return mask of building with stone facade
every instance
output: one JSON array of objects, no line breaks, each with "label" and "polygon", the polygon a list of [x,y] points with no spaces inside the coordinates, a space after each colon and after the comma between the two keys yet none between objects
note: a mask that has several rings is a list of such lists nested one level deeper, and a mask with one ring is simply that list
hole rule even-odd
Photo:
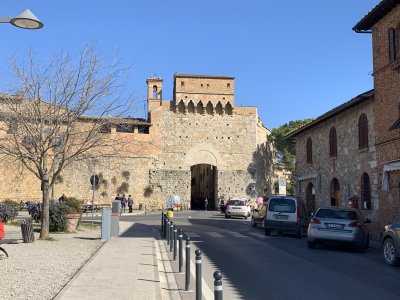
[{"label": "building with stone facade", "polygon": [[372,33],[374,90],[360,95],[319,117],[312,122],[289,134],[288,137],[296,140],[296,165],[297,195],[307,200],[310,208],[326,205],[348,205],[348,199],[355,195],[359,198],[358,208],[367,216],[373,220],[372,228],[378,238],[385,225],[400,220],[400,39],[400,0],[383,0],[360,20],[352,29],[358,33]]},{"label": "building with stone facade", "polygon": [[400,1],[396,0],[383,0],[358,22],[353,29],[357,32],[366,33],[372,33],[373,70],[375,97],[376,149],[377,157],[378,193],[379,201],[379,219],[381,229],[385,225],[396,220],[400,221],[400,37]]},{"label": "building with stone facade", "polygon": [[[262,123],[258,115],[256,107],[235,107],[234,90],[234,78],[226,76],[192,75],[174,74],[173,100],[163,100],[163,82],[161,78],[147,78],[148,101],[148,120],[138,119],[126,119],[120,124],[114,123],[104,133],[112,136],[126,145],[116,155],[98,155],[92,164],[74,163],[63,171],[54,188],[53,194],[58,196],[64,193],[68,196],[73,196],[84,201],[91,198],[92,191],[89,179],[92,174],[98,174],[100,181],[95,191],[95,203],[110,203],[118,193],[132,194],[136,205],[143,204],[149,209],[165,207],[165,200],[171,196],[179,196],[183,204],[195,208],[201,207],[205,198],[209,199],[209,207],[218,208],[217,199],[230,197],[253,198],[272,188],[272,165],[266,160],[267,138],[270,132]],[[18,173],[10,172],[10,165],[1,164],[0,169],[0,199],[27,200],[41,200],[40,183],[28,172]]]},{"label": "building with stone facade", "polygon": [[377,222],[379,205],[377,194],[377,167],[375,143],[376,139],[374,108],[374,91],[368,91],[331,110],[293,132],[289,133],[288,138],[294,139],[296,143],[296,169],[295,173],[296,185],[296,195],[304,199],[309,210],[315,212],[317,208],[325,206],[348,206],[351,199],[357,198],[359,202],[357,206],[365,217]]}]

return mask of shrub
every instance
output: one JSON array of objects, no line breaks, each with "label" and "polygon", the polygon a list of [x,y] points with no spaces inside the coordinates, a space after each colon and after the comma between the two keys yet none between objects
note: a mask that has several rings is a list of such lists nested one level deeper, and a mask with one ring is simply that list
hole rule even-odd
[{"label": "shrub", "polygon": [[65,202],[64,202],[67,207],[70,207],[64,212],[67,213],[81,213],[81,205],[80,201],[73,197],[68,197],[70,198],[67,198]]},{"label": "shrub", "polygon": [[57,202],[51,201],[49,208],[49,228],[50,232],[54,232],[65,231],[66,224],[66,220],[65,215],[70,209],[70,207],[65,204],[61,202]]},{"label": "shrub", "polygon": [[0,221],[2,222],[13,221],[14,219],[18,214],[18,207],[13,205],[7,204],[0,204]]},{"label": "shrub", "polygon": [[13,206],[19,206],[19,203],[16,201],[15,200],[5,199],[3,203],[6,204]]}]

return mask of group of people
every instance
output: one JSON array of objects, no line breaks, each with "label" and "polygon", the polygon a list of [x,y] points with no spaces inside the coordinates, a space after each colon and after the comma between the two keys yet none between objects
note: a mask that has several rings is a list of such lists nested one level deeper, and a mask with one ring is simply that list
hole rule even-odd
[{"label": "group of people", "polygon": [[127,199],[124,193],[121,197],[119,193],[114,200],[116,200],[121,202],[121,212],[125,213],[126,211],[126,206],[128,206],[128,213],[132,213],[133,207],[134,207],[134,203],[133,199],[131,195],[130,196],[129,194]]}]

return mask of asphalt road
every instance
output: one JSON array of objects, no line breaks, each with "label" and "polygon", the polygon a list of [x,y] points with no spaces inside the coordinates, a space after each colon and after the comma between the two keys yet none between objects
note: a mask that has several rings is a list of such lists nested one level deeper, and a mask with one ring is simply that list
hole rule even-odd
[{"label": "asphalt road", "polygon": [[[307,248],[306,238],[299,239],[289,234],[266,236],[261,228],[252,228],[249,220],[237,219],[226,219],[216,211],[192,211],[194,212],[175,213],[174,221],[191,239],[192,253],[190,259],[194,260],[194,252],[197,248],[202,251],[202,273],[209,290],[213,291],[213,272],[217,270],[223,273],[223,289],[224,299],[364,299],[400,299],[400,267],[391,267],[384,264],[377,249],[370,249],[364,253],[359,253],[350,248],[330,245],[311,250]],[[160,227],[161,214],[148,214],[141,216],[124,217],[120,220],[132,220],[136,222]]]}]

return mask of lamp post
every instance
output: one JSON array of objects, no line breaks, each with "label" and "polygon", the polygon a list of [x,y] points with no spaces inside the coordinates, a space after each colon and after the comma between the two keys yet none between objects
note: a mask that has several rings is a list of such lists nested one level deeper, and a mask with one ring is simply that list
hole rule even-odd
[{"label": "lamp post", "polygon": [[10,23],[15,26],[20,28],[27,29],[39,29],[43,27],[43,23],[28,9],[26,9],[26,10],[16,17],[12,18],[13,17],[0,17],[0,23]]}]

